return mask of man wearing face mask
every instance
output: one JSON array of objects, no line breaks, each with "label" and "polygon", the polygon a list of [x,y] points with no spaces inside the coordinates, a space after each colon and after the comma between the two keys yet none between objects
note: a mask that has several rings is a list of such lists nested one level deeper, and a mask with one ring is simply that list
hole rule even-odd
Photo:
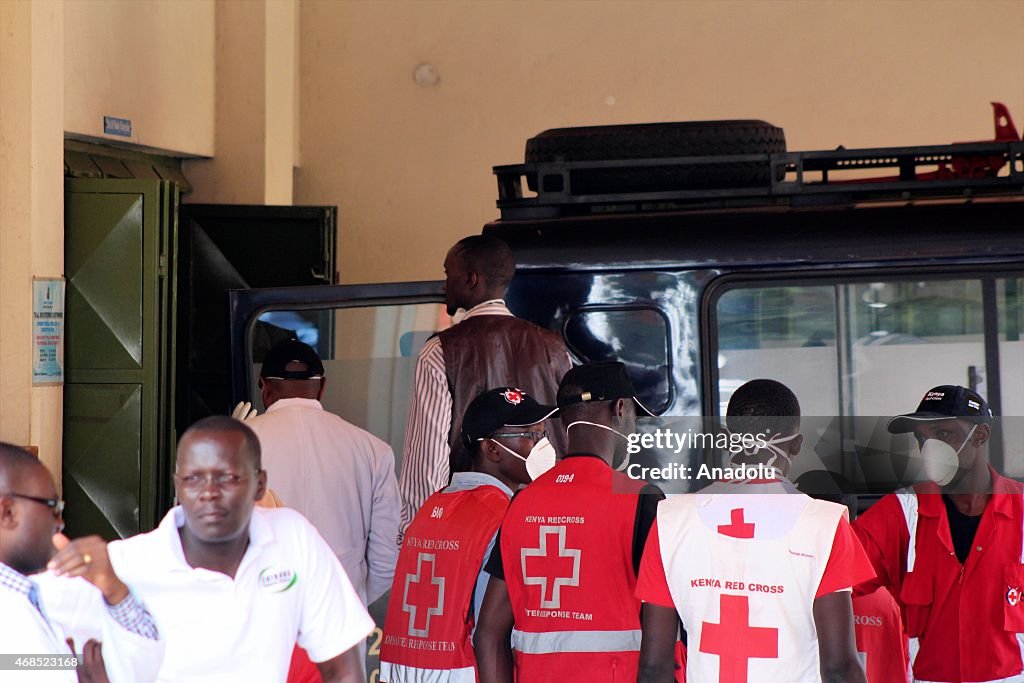
[{"label": "man wearing face mask", "polygon": [[[469,403],[480,393],[495,386],[526,386],[540,402],[553,403],[559,380],[571,366],[569,354],[561,335],[515,317],[505,305],[504,296],[517,268],[511,250],[501,239],[486,235],[474,235],[462,239],[450,249],[444,261],[446,310],[454,325],[427,340],[417,359],[412,400],[410,404],[399,484],[402,499],[401,534],[426,498],[448,484],[451,472],[466,471],[468,459],[460,437],[462,419]],[[560,452],[565,444],[562,435],[552,433],[552,441]]]},{"label": "man wearing face mask", "polygon": [[496,533],[514,490],[544,473],[555,464],[555,453],[544,432],[543,421],[557,412],[555,407],[541,405],[519,388],[501,387],[482,393],[469,405],[462,424],[463,442],[472,460],[472,470],[453,474],[451,485],[429,497],[409,526],[399,559],[388,609],[380,655],[380,683],[440,683],[475,680],[475,658],[470,638],[489,577],[482,567],[493,546]]},{"label": "man wearing face mask", "polygon": [[1020,605],[1024,581],[1024,515],[1021,484],[998,474],[989,464],[987,451],[992,427],[992,414],[982,396],[964,387],[944,385],[928,390],[915,412],[891,418],[887,427],[892,434],[913,432],[919,444],[928,481],[884,497],[853,524],[879,576],[860,588],[867,593],[877,584],[888,588],[903,610],[915,681],[972,682],[1024,682],[1024,662],[1020,643],[1024,641],[1024,605]]},{"label": "man wearing face mask", "polygon": [[726,425],[731,433],[762,444],[730,458],[735,467],[759,466],[775,476],[715,482],[695,495],[677,496],[661,505],[647,543],[636,594],[644,601],[640,683],[669,683],[672,679],[672,657],[678,620],[682,618],[687,634],[686,680],[692,683],[771,681],[790,683],[866,683],[855,646],[851,588],[874,575],[847,520],[846,506],[809,499],[785,478],[802,445],[799,404],[791,389],[772,379],[755,379],[738,388],[729,402]]},{"label": "man wearing face mask", "polygon": [[491,575],[475,639],[480,683],[509,683],[514,679],[520,683],[579,681],[635,680],[640,642],[640,602],[633,594],[643,547],[662,493],[612,469],[626,458],[627,436],[635,431],[636,411],[642,410],[622,363],[606,362],[577,366],[564,375],[558,390],[558,408],[569,439],[565,458],[514,498],[502,523],[499,540],[486,566]]}]

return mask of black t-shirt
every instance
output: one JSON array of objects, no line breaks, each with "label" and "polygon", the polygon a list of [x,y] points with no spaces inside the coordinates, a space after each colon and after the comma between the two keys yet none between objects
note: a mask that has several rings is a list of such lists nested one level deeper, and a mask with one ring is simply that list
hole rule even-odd
[{"label": "black t-shirt", "polygon": [[[647,484],[641,489],[636,508],[632,546],[632,556],[634,572],[638,574],[643,552],[649,532],[656,517],[658,503],[666,497],[655,485]],[[501,538],[499,529],[492,552],[485,565],[485,569],[490,575],[505,580],[500,547]],[[588,454],[567,454],[564,458],[575,457],[598,457]]]},{"label": "black t-shirt", "polygon": [[951,535],[956,556],[961,563],[965,563],[970,553],[982,516],[968,516],[961,513],[948,495],[943,494],[943,500],[945,504]]}]

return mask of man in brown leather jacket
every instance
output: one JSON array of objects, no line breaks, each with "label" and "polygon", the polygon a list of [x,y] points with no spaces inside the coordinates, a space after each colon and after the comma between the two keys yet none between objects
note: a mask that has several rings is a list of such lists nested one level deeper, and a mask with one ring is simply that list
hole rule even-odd
[{"label": "man in brown leather jacket", "polygon": [[[456,437],[460,432],[462,417],[471,399],[493,386],[521,386],[542,403],[554,403],[559,381],[572,364],[561,335],[515,317],[506,306],[503,298],[516,269],[510,248],[498,238],[478,234],[458,241],[449,251],[444,262],[446,307],[456,324],[427,341],[417,360],[413,397],[410,406],[399,485],[402,498],[402,533],[426,497],[447,485],[452,471],[463,471],[464,448]],[[557,449],[564,443],[564,436],[552,430],[551,439]]]}]

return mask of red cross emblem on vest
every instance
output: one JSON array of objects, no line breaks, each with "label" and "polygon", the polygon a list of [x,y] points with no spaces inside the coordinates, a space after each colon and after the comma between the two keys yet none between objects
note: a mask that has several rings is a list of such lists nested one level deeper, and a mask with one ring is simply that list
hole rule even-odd
[{"label": "red cross emblem on vest", "polygon": [[[402,610],[409,614],[408,636],[428,637],[430,620],[434,616],[443,616],[445,578],[434,576],[436,557],[434,553],[418,553],[416,573],[406,575],[403,597]],[[424,564],[429,566],[428,573],[424,573]],[[417,627],[422,624],[422,629]]]},{"label": "red cross emblem on vest", "polygon": [[539,526],[539,546],[535,548],[522,548],[521,553],[521,566],[524,586],[536,585],[541,588],[541,596],[540,607],[550,609],[560,609],[560,589],[565,586],[574,587],[579,586],[579,578],[581,550],[566,548],[566,526]]},{"label": "red cross emblem on vest", "polygon": [[778,629],[769,627],[754,627],[749,625],[749,597],[724,594],[720,596],[720,615],[718,624],[702,622],[699,652],[719,656],[719,683],[748,683],[748,660],[752,658],[778,659]]},{"label": "red cross emblem on vest", "polygon": [[731,509],[731,523],[728,525],[719,525],[716,531],[720,534],[736,538],[746,539],[753,538],[755,525],[744,521],[744,508]]}]

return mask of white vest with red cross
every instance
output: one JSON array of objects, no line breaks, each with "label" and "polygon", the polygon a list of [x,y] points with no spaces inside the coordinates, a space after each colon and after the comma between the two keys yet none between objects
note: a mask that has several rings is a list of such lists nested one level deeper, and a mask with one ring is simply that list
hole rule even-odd
[{"label": "white vest with red cross", "polygon": [[408,528],[397,564],[384,628],[380,656],[381,667],[379,680],[384,683],[474,683],[477,679],[471,636],[474,620],[470,608],[475,585],[488,545],[498,528],[509,501],[508,496],[496,487],[485,485],[453,492],[440,491],[429,497]]},{"label": "white vest with red cross", "polygon": [[765,681],[820,683],[818,644],[812,610],[815,596],[829,558],[836,530],[845,508],[797,494],[787,482],[760,484],[716,483],[699,494],[674,497],[661,503],[657,517],[660,546],[669,589],[688,635],[687,680],[696,683],[750,683]]}]

